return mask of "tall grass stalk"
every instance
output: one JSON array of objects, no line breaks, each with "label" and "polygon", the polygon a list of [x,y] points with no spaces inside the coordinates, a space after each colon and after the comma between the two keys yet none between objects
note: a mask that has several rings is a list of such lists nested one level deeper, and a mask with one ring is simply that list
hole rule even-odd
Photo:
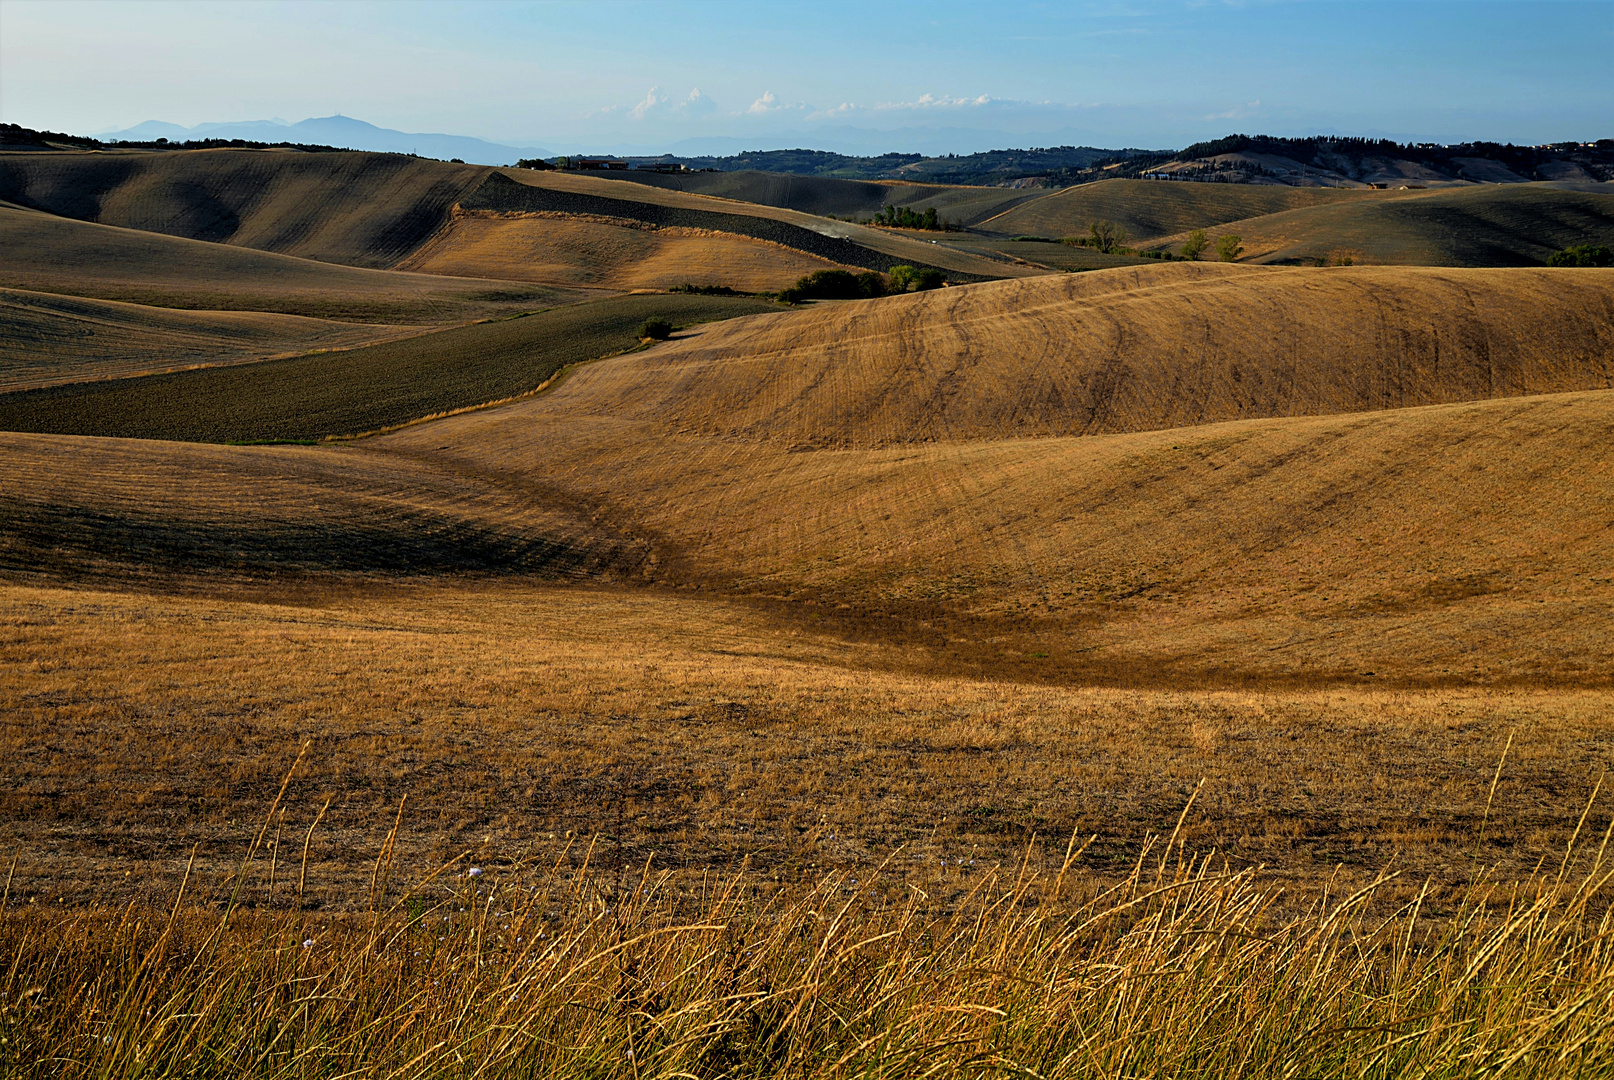
[{"label": "tall grass stalk", "polygon": [[1299,916],[1277,917],[1278,891],[1260,876],[1166,844],[1145,852],[1127,879],[1093,896],[1075,897],[1067,875],[1083,852],[1073,843],[1057,877],[1022,866],[981,874],[965,899],[944,911],[889,869],[869,880],[830,874],[802,892],[771,891],[743,872],[691,891],[648,867],[620,885],[557,865],[481,872],[453,863],[385,907],[347,917],[234,908],[63,912],[14,906],[0,918],[0,1062],[13,1077],[615,1077],[626,1078],[803,1076],[1278,1077],[1614,1076],[1614,969],[1605,837],[1568,875],[1560,868],[1505,891],[1477,880],[1456,910],[1431,913],[1426,893],[1387,913],[1388,874],[1352,896],[1324,897]]}]

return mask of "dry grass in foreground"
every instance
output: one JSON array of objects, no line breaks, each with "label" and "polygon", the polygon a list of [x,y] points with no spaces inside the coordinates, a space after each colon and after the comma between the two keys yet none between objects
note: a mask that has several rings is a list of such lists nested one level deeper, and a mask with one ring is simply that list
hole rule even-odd
[{"label": "dry grass in foreground", "polygon": [[[1614,951],[1609,948],[1607,837],[1570,877],[1573,843],[1558,866],[1509,891],[1474,885],[1452,917],[1430,920],[1420,892],[1385,919],[1368,914],[1384,878],[1350,895],[1325,895],[1298,918],[1273,919],[1274,891],[1254,872],[1233,872],[1180,850],[1177,833],[1145,850],[1125,880],[1094,895],[1070,895],[1066,873],[1082,852],[1069,850],[1058,873],[996,872],[946,912],[899,877],[830,875],[798,894],[766,891],[742,872],[681,893],[648,863],[638,875],[522,866],[487,872],[459,860],[389,903],[390,836],[370,876],[369,914],[345,919],[189,909],[63,913],[31,908],[0,914],[0,1068],[13,1077],[624,1077],[1171,1077],[1614,1076]],[[238,885],[274,872],[257,860],[268,822],[240,864]]]}]

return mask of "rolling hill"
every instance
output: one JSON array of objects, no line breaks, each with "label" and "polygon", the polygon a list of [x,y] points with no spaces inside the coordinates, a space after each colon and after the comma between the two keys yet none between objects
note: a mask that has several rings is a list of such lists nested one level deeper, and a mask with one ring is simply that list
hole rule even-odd
[{"label": "rolling hill", "polygon": [[973,223],[979,228],[1003,234],[1025,234],[1057,237],[1085,235],[1091,222],[1105,220],[1124,226],[1132,242],[1140,242],[1284,211],[1385,197],[1383,193],[1329,189],[1149,181],[1130,179],[1114,179],[1062,189],[1020,202],[1002,212]]},{"label": "rolling hill", "polygon": [[435,324],[462,322],[560,302],[583,295],[579,291],[492,280],[471,280],[365,269],[63,218],[36,211],[0,206],[0,242],[6,254],[0,261],[0,287],[47,292],[171,308],[252,311],[378,323]]},{"label": "rolling hill", "polygon": [[[472,545],[462,570],[595,566],[608,576],[735,591],[836,613],[850,633],[913,634],[950,670],[992,670],[1006,648],[1047,653],[1042,677],[1132,679],[1166,671],[1206,678],[1374,678],[1400,682],[1606,680],[1608,669],[1608,441],[1613,427],[1612,352],[1611,277],[1602,271],[1286,270],[1178,264],[997,283],[724,322],[650,349],[586,365],[545,395],[412,427],[333,450],[266,451],[14,434],[3,439],[12,567],[47,549],[53,573],[186,573],[187,550],[231,550],[231,573],[318,573],[288,539],[307,523],[337,571],[361,573],[365,550],[406,551],[418,520],[503,537],[500,550],[552,552],[531,564]],[[247,490],[277,509],[272,522],[217,525],[218,501]],[[410,490],[397,536],[363,492]],[[118,543],[91,548],[92,521],[121,521]],[[412,573],[408,559],[376,556],[375,573]],[[429,572],[459,572],[444,547]],[[168,477],[156,486],[127,484],[126,476]]]},{"label": "rolling hill", "polygon": [[[1025,272],[1005,262],[943,248],[905,236],[838,223],[795,211],[605,180],[593,175],[494,169],[424,160],[392,154],[221,149],[166,152],[14,152],[0,156],[0,202],[70,219],[371,269],[393,268],[458,221],[452,210],[560,213],[618,219],[661,228],[695,229],[763,240],[804,253],[813,268],[829,263],[884,270],[896,264],[938,265],[958,281],[983,280]],[[510,269],[510,253],[491,250],[487,267],[477,265],[470,255],[482,245],[475,239],[458,241],[453,273],[488,278]],[[570,278],[609,276],[609,268],[592,266],[586,245]]]},{"label": "rolling hill", "polygon": [[1300,270],[1178,263],[999,282],[866,302],[819,306],[787,317],[731,322],[678,342],[578,371],[566,388],[568,415],[631,418],[683,431],[803,447],[867,447],[924,442],[1129,432],[1248,418],[1349,412],[1614,386],[1614,274],[1599,270],[1431,270],[1391,268]]},{"label": "rolling hill", "polygon": [[863,181],[747,170],[730,172],[699,172],[672,174],[630,170],[610,177],[668,190],[681,191],[794,210],[809,214],[843,217],[875,215],[884,205],[904,206],[920,210],[933,205],[943,219],[970,226],[1022,202],[1043,196],[1046,192],[1005,188],[906,183],[899,181]]},{"label": "rolling hill", "polygon": [[655,226],[635,219],[568,214],[456,210],[449,224],[396,266],[399,270],[617,289],[667,289],[678,285],[725,286],[745,292],[777,292],[814,271],[847,267],[772,241],[705,229]]},{"label": "rolling hill", "polygon": [[933,239],[827,219],[790,210],[621,182],[583,173],[539,172],[518,169],[495,173],[459,203],[464,210],[477,211],[583,215],[640,222],[647,225],[726,232],[772,242],[848,266],[884,271],[895,265],[937,266],[956,282],[982,281],[1027,273],[1014,265],[949,248]]},{"label": "rolling hill", "polygon": [[17,153],[0,156],[0,200],[74,219],[374,269],[388,267],[410,252],[441,225],[454,202],[477,185],[491,170],[390,154],[239,150],[203,150],[177,152]]},{"label": "rolling hill", "polygon": [[[1406,265],[1473,266],[1540,266],[1555,252],[1576,244],[1614,245],[1614,185],[1512,184],[1425,191],[1385,192],[1376,198],[1315,206],[1228,223],[1223,231],[1237,232],[1243,239],[1245,260],[1266,263],[1303,263],[1344,253],[1359,262]],[[1170,248],[1183,239],[1181,235],[1157,241]]]}]

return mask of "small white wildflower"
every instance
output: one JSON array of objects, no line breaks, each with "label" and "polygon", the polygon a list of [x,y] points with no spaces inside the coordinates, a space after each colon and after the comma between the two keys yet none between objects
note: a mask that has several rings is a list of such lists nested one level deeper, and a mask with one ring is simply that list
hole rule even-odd
[{"label": "small white wildflower", "polygon": [[313,939],[305,939],[301,945],[305,948],[312,948],[314,944]]},{"label": "small white wildflower", "polygon": [[483,872],[480,867],[472,866],[467,871],[467,875],[473,878],[481,876]]}]

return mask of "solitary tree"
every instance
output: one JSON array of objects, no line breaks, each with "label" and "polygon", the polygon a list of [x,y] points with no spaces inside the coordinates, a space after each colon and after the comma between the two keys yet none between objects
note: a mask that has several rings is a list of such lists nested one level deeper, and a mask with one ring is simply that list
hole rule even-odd
[{"label": "solitary tree", "polygon": [[669,338],[673,330],[673,325],[666,318],[654,317],[643,322],[638,330],[640,339],[663,340]]},{"label": "solitary tree", "polygon": [[1197,260],[1208,245],[1207,238],[1204,229],[1194,229],[1188,236],[1182,247],[1182,254],[1185,259],[1192,261]]},{"label": "solitary tree", "polygon": [[1103,253],[1113,253],[1124,244],[1127,236],[1125,228],[1110,221],[1096,221],[1090,224],[1090,245]]},{"label": "solitary tree", "polygon": [[1233,262],[1238,258],[1242,251],[1241,237],[1236,234],[1228,234],[1218,238],[1216,246],[1220,261],[1227,262]]}]

